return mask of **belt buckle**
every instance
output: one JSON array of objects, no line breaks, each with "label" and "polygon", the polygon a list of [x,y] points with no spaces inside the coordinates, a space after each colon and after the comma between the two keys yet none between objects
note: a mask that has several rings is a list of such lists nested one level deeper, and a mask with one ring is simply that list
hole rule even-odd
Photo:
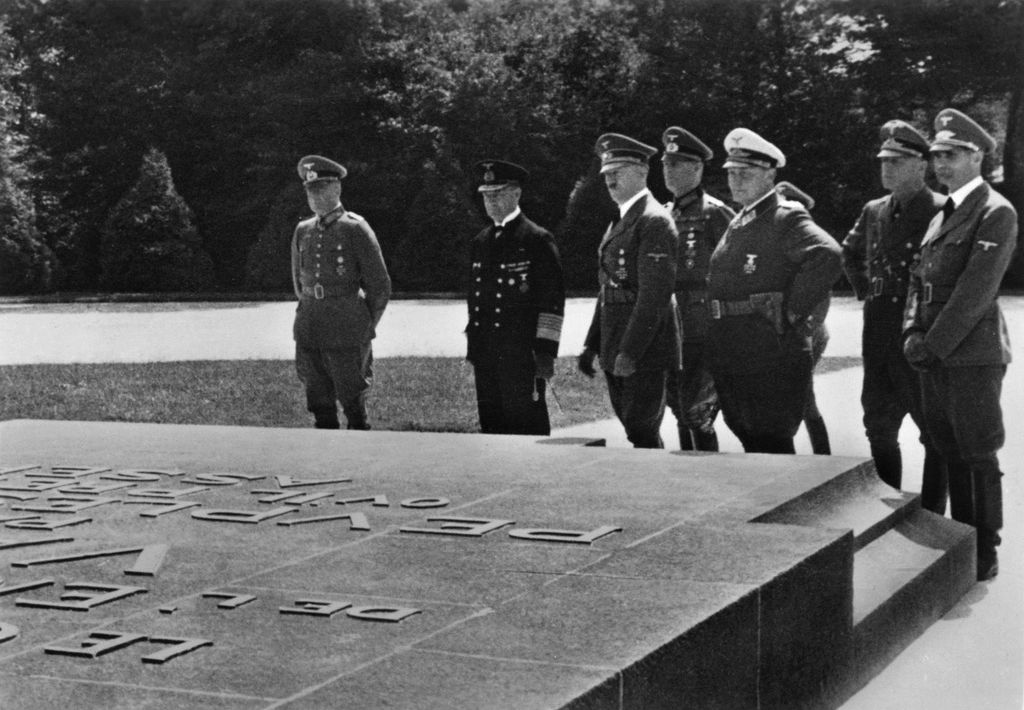
[{"label": "belt buckle", "polygon": [[721,319],[722,313],[721,301],[714,299],[709,300],[710,312],[712,319]]},{"label": "belt buckle", "polygon": [[884,279],[876,277],[872,279],[872,295],[877,297],[882,295],[884,286]]},{"label": "belt buckle", "polygon": [[322,285],[318,283],[314,285],[313,290],[313,295],[316,300],[323,300],[325,296],[324,289]]},{"label": "belt buckle", "polygon": [[927,304],[931,303],[933,295],[933,289],[931,283],[925,283],[923,286],[923,303]]}]

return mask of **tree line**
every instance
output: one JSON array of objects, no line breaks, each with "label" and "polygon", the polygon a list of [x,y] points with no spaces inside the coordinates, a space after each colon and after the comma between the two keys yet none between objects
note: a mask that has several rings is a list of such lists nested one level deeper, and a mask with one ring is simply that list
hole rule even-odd
[{"label": "tree line", "polygon": [[[841,240],[866,201],[882,194],[877,175],[878,126],[899,117],[930,133],[930,120],[945,105],[964,110],[1000,139],[988,177],[1024,212],[1024,0],[3,0],[0,22],[0,293],[83,291],[290,291],[289,243],[295,222],[309,214],[294,165],[303,154],[322,153],[347,165],[343,202],[374,226],[398,291],[458,291],[465,282],[468,239],[484,225],[472,165],[483,158],[511,159],[531,170],[522,205],[531,217],[555,232],[571,289],[596,288],[596,248],[613,208],[598,174],[592,145],[602,132],[619,131],[656,145],[665,127],[682,124],[717,151],[705,175],[708,190],[726,200],[721,141],[734,126],[747,126],[779,145],[789,162],[780,175],[814,196],[816,221]],[[667,197],[656,168],[650,183],[658,197]]]}]

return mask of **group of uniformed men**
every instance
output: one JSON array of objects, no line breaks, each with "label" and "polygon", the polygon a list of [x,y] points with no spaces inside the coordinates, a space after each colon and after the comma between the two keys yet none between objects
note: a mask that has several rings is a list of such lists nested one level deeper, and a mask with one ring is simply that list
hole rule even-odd
[{"label": "group of uniformed men", "polygon": [[[662,172],[673,201],[661,205],[647,187],[649,163],[658,149],[618,133],[606,133],[595,144],[603,180],[619,210],[599,246],[599,294],[577,369],[593,378],[599,361],[614,411],[634,447],[662,448],[660,433],[666,402],[676,418],[682,450],[718,451],[714,425],[718,411],[747,452],[794,453],[794,435],[805,420],[817,453],[828,453],[827,433],[814,404],[811,373],[828,337],[823,324],[830,291],[844,269],[864,307],[862,403],[866,433],[879,478],[898,489],[903,479],[898,432],[907,413],[916,421],[925,450],[921,505],[943,515],[948,495],[952,518],[977,527],[978,579],[994,578],[1002,517],[1001,474],[996,454],[1005,440],[999,400],[1010,349],[996,295],[1016,245],[1017,221],[1013,207],[981,179],[982,159],[996,143],[977,123],[959,111],[946,108],[935,117],[932,141],[903,120],[888,121],[881,129],[880,170],[887,196],[869,202],[841,245],[814,222],[808,211],[814,200],[790,184],[775,181],[787,158],[777,146],[745,127],[732,130],[724,141],[729,189],[739,212],[702,190],[703,171],[715,153],[690,131],[673,126],[663,132]],[[519,204],[528,171],[512,162],[488,159],[475,165],[489,225],[471,240],[466,359],[473,365],[481,430],[486,433],[544,435],[551,433],[545,396],[559,348],[565,297],[562,269],[553,235],[524,216]],[[339,428],[336,403],[340,401],[350,429],[368,429],[365,396],[372,379],[371,339],[390,296],[390,282],[377,240],[364,219],[344,209],[339,198],[346,168],[321,156],[306,156],[297,165],[314,216],[297,225],[292,246],[292,275],[299,303],[294,328],[297,370],[318,428]],[[926,187],[929,158],[948,198]]]}]

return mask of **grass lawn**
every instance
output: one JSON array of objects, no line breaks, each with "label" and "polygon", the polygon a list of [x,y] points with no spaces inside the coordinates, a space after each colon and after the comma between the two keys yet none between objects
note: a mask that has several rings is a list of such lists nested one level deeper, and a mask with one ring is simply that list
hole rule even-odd
[{"label": "grass lawn", "polygon": [[[269,360],[119,364],[37,365],[0,366],[0,419],[49,419],[285,427],[311,427],[313,418],[306,412],[303,392],[291,361]],[[467,432],[478,431],[472,369],[462,358],[381,358],[374,362],[375,381],[368,404],[371,423],[374,429]],[[590,380],[575,372],[575,357],[565,357],[556,361],[555,396],[547,399],[553,428],[613,417],[602,376]],[[859,358],[825,358],[819,364],[818,373],[860,365]]]}]

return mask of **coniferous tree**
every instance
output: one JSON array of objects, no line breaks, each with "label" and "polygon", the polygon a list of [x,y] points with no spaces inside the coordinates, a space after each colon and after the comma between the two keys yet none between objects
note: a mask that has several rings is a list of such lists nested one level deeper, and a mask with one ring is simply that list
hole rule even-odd
[{"label": "coniferous tree", "polygon": [[152,147],[143,158],[138,180],[112,210],[101,231],[100,260],[100,287],[111,290],[152,291],[190,291],[212,287],[214,277],[212,261],[204,249],[195,226],[191,210],[174,188],[167,157],[160,151]]}]

